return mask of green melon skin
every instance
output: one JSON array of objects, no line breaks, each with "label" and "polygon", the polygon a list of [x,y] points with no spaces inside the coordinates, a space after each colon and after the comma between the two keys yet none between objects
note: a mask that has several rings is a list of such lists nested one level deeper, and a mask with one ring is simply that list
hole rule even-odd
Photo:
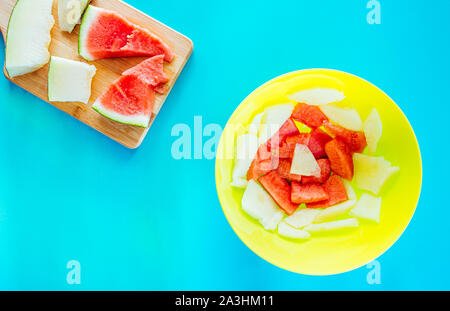
[{"label": "green melon skin", "polygon": [[87,40],[86,38],[89,31],[91,25],[98,15],[96,14],[95,9],[92,5],[88,5],[87,9],[86,9],[80,25],[78,45],[78,52],[80,56],[84,59],[88,61],[93,61],[95,60],[87,51],[85,47],[85,43]]},{"label": "green melon skin", "polygon": [[147,128],[148,127],[147,125],[132,123],[134,122],[127,122],[113,117],[103,110],[94,104],[92,107],[96,112],[105,117],[116,122],[127,125],[135,126],[143,128]]}]

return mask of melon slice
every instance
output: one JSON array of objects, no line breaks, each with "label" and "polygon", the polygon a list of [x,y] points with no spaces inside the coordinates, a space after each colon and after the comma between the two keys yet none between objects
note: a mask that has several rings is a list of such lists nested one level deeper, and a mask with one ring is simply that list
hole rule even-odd
[{"label": "melon slice", "polygon": [[354,200],[349,200],[343,203],[338,204],[330,207],[326,209],[320,211],[314,220],[314,223],[321,223],[329,221],[346,214],[355,206],[356,202],[356,200],[352,199]]},{"label": "melon slice", "polygon": [[368,146],[369,153],[373,154],[376,152],[377,146],[382,134],[382,124],[381,119],[376,109],[374,108],[369,115],[363,125],[366,138]]},{"label": "melon slice", "polygon": [[52,15],[52,10],[53,0],[19,0],[12,11],[8,26],[6,45],[6,51],[5,68],[10,78],[36,71],[49,62],[50,54],[48,49],[51,39],[50,32],[54,24],[54,19]]},{"label": "melon slice", "polygon": [[382,187],[389,178],[391,176],[395,173],[399,171],[399,167],[393,167],[390,162],[389,162],[382,157],[374,157],[361,154],[355,153],[353,157],[354,165],[354,170],[355,174],[354,177],[356,186],[364,190],[370,191],[374,194],[377,195],[380,191]]},{"label": "melon slice", "polygon": [[112,84],[105,93],[102,94],[95,102],[92,107],[97,112],[104,116],[120,123],[143,127],[147,127],[151,118],[155,97],[155,91],[142,81],[142,80],[135,76],[122,76]]},{"label": "melon slice", "polygon": [[351,215],[360,218],[380,223],[381,202],[381,198],[375,197],[369,194],[364,193],[356,204],[356,205],[350,212]]},{"label": "melon slice", "polygon": [[284,237],[295,239],[307,239],[310,237],[310,233],[307,232],[307,231],[296,229],[283,222],[281,222],[278,226],[278,234]]},{"label": "melon slice", "polygon": [[318,209],[302,208],[303,209],[298,209],[293,215],[289,216],[283,220],[285,222],[291,226],[298,229],[306,226],[312,224],[316,217],[320,212],[320,210]]},{"label": "melon slice", "polygon": [[260,139],[260,144],[263,144],[278,132],[278,131],[283,125],[290,117],[294,108],[293,104],[281,104],[274,106],[268,107],[264,112],[264,114],[262,118],[258,135]]},{"label": "melon slice", "polygon": [[329,88],[315,88],[311,89],[305,90],[286,96],[290,99],[299,103],[305,103],[309,105],[313,105],[317,106],[322,105],[338,102],[344,99],[345,97],[344,93],[335,89]]},{"label": "melon slice", "polygon": [[359,221],[355,218],[348,218],[350,219],[339,220],[337,221],[327,222],[319,224],[312,224],[305,227],[304,230],[310,233],[317,233],[333,231],[352,228],[355,228],[359,226]]},{"label": "melon slice", "polygon": [[277,205],[271,197],[258,183],[253,180],[249,181],[249,182],[242,199],[242,207],[244,211],[252,217],[256,219],[263,225],[266,230],[275,230],[277,226],[281,221],[284,216],[283,212]]},{"label": "melon slice", "polygon": [[83,13],[86,10],[87,6],[91,0],[58,0],[58,12],[59,26],[62,31],[66,31],[71,33],[80,20]]},{"label": "melon slice", "polygon": [[48,77],[48,95],[49,101],[68,102],[81,102],[87,104],[91,95],[91,86],[92,80],[96,72],[96,67],[85,63],[53,56],[52,55],[50,62]]},{"label": "melon slice", "polygon": [[314,176],[320,178],[321,176],[321,169],[314,156],[310,150],[307,146],[301,144],[297,144],[295,148],[294,155],[292,161],[291,169],[290,173],[292,174],[306,176]]},{"label": "melon slice", "polygon": [[323,113],[333,122],[347,129],[355,131],[362,131],[362,122],[359,114],[356,110],[352,109],[345,108],[341,108],[329,105],[325,105],[320,107]]},{"label": "melon slice", "polygon": [[245,135],[238,136],[236,140],[236,144],[235,165],[232,175],[233,180],[231,185],[235,187],[244,188],[247,184],[246,177],[251,164],[258,150],[258,137],[252,134],[243,134]]},{"label": "melon slice", "polygon": [[164,55],[164,60],[169,62],[173,60],[174,55],[168,46],[159,38],[140,26],[131,23],[116,12],[89,5],[84,15],[80,29],[79,40],[79,54],[84,58],[89,61],[106,58],[137,56],[147,56]]}]

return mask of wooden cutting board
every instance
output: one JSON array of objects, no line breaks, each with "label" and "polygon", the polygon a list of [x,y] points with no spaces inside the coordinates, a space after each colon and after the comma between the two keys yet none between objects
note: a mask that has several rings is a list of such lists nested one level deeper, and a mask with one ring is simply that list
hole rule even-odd
[{"label": "wooden cutting board", "polygon": [[[95,112],[91,107],[97,97],[103,93],[109,86],[124,71],[146,59],[141,57],[132,57],[128,58],[120,58],[106,59],[90,62],[98,68],[92,84],[92,94],[89,104],[51,102],[52,105],[60,109],[107,136],[129,148],[138,148],[147,134],[148,129],[118,123],[108,119]],[[170,77],[169,90],[166,95],[157,95],[150,124],[152,124],[193,50],[193,45],[191,40],[122,1],[118,0],[94,0],[90,3],[99,7],[113,10],[119,13],[130,21],[147,29],[162,39],[175,53],[175,59],[169,64],[165,62],[164,69],[165,73]],[[78,54],[78,40],[79,26],[76,27],[72,34],[60,30],[58,25],[57,0],[54,0],[53,9],[53,15],[55,19],[55,24],[51,32],[52,40],[49,48],[51,55],[58,56],[85,62]],[[6,76],[9,80],[38,97],[48,102],[47,89],[48,64],[36,72],[10,79],[4,70]],[[5,40],[9,18],[13,8],[17,0],[0,0],[0,30]],[[21,109],[19,104],[17,109]]]}]

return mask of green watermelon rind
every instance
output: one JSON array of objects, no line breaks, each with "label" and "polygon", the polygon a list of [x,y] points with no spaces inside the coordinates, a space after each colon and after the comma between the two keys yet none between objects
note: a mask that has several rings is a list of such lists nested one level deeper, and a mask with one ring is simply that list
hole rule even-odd
[{"label": "green watermelon rind", "polygon": [[92,5],[88,5],[86,9],[83,17],[81,23],[79,33],[78,48],[78,52],[81,57],[87,61],[93,61],[96,59],[93,57],[89,57],[87,50],[83,48],[87,40],[86,37],[92,23],[98,15],[93,12],[94,10]]},{"label": "green watermelon rind", "polygon": [[115,118],[108,113],[107,111],[111,111],[103,108],[101,104],[96,101],[93,105],[92,107],[96,112],[105,117],[116,122],[127,125],[135,126],[143,128],[147,128],[148,127],[148,123],[147,121],[145,125],[140,123],[129,121],[125,121],[125,119],[129,119],[131,120],[133,118],[125,118],[121,120],[119,119],[121,118]]}]

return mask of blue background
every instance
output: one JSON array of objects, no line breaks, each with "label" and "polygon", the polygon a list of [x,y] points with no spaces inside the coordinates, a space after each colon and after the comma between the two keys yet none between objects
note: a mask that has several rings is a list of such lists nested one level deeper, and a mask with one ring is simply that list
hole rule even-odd
[{"label": "blue background", "polygon": [[[130,4],[190,37],[195,45],[194,52],[142,146],[137,150],[128,150],[58,110],[1,78],[0,85],[0,289],[51,290],[412,290],[449,290],[450,234],[448,196],[447,157],[450,150],[443,140],[448,132],[450,69],[449,19],[450,1],[381,0],[382,25],[368,25],[366,0],[342,1],[326,0],[228,1],[162,1],[128,0]],[[369,269],[365,267],[340,275],[319,277],[298,275],[273,266],[253,253],[240,241],[227,222],[218,202],[214,177],[214,160],[176,160],[171,156],[172,126],[182,122],[193,128],[194,116],[202,116],[204,124],[217,123],[223,126],[238,104],[255,88],[278,75],[300,69],[317,67],[338,69],[355,74],[372,82],[391,96],[406,114],[415,130],[422,152],[424,176],[421,198],[413,220],[399,241],[380,258],[382,285],[369,285],[366,280]],[[67,262],[73,258],[81,263],[81,285],[67,285]],[[4,62],[4,53],[0,53],[0,61]]]}]

